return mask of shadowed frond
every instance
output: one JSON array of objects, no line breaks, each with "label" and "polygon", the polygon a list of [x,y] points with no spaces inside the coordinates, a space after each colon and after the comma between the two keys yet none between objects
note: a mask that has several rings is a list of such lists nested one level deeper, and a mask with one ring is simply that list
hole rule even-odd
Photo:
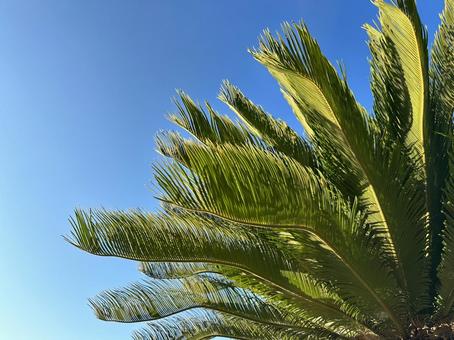
[{"label": "shadowed frond", "polygon": [[[136,284],[121,290],[105,291],[90,301],[93,308],[100,319],[111,321],[128,322],[137,322],[154,320],[195,308],[203,308],[227,313],[268,324],[298,329],[315,326],[328,332],[335,333],[329,329],[331,325],[325,320],[324,324],[316,324],[307,318],[304,313],[297,313],[294,308],[288,313],[289,307],[283,306],[286,300],[280,300],[279,310],[273,303],[273,299],[269,300],[248,290],[235,287],[227,280],[221,276],[213,274],[202,274],[181,279],[163,280],[153,280]],[[349,329],[344,326],[344,332]]]},{"label": "shadowed frond", "polygon": [[[280,290],[284,295],[299,300],[300,312],[309,309],[309,317],[315,313],[318,318],[323,318],[325,314],[332,319],[332,314],[327,314],[326,307],[310,297],[300,293],[298,289],[289,285],[281,274],[281,270],[292,270],[298,263],[282,251],[271,246],[280,242],[275,235],[262,231],[256,235],[240,227],[230,228],[222,224],[192,216],[155,216],[138,212],[129,213],[99,211],[89,214],[78,212],[74,221],[75,229],[72,240],[78,247],[98,255],[111,256],[118,256],[137,260],[156,261],[184,261],[188,262],[203,261],[212,266],[216,265],[219,271],[222,265],[241,269],[236,271],[223,269],[222,274],[229,273],[228,277],[233,279],[239,277],[246,278],[243,273],[257,277],[257,281],[262,281],[273,286],[266,291]],[[344,319],[346,315],[335,311],[337,307],[333,305],[327,309],[332,311],[333,307],[337,318],[341,315]],[[294,253],[292,246],[286,246],[287,250],[290,254]],[[195,267],[184,266],[185,270]],[[188,276],[196,272],[183,275]],[[124,238],[127,233],[128,237]]]},{"label": "shadowed frond", "polygon": [[[438,272],[440,284],[439,294],[437,300],[437,312],[436,317],[438,318],[451,320],[454,308],[454,177],[450,175],[447,180],[445,191],[444,211],[445,219],[445,223],[442,236],[443,242],[443,252],[441,256],[441,262],[438,268]],[[449,155],[449,173],[452,174],[454,171],[454,152],[451,145]]]},{"label": "shadowed frond", "polygon": [[268,321],[279,324],[286,325],[285,317],[276,309],[258,296],[246,290],[232,286],[219,277],[213,275],[198,275],[180,279],[148,280],[142,283],[136,283],[126,288],[103,292],[89,302],[99,318],[108,321],[131,322],[147,321],[168,316],[191,308],[207,308],[227,312],[257,320]]},{"label": "shadowed frond", "polygon": [[250,290],[278,309],[294,317],[295,320],[302,320],[337,333],[349,336],[364,334],[374,334],[372,323],[360,311],[349,305],[321,282],[312,279],[306,274],[301,273],[293,275],[291,271],[282,271],[282,280],[271,282],[265,278],[255,276],[234,267],[223,265],[215,265],[208,263],[168,263],[164,264],[156,263],[146,263],[141,266],[141,270],[147,275],[153,277],[185,277],[199,273],[216,273],[232,281],[235,286]]},{"label": "shadowed frond", "polygon": [[435,38],[431,54],[430,69],[430,93],[430,105],[428,125],[428,130],[430,134],[430,155],[428,176],[431,219],[431,242],[432,276],[436,279],[436,271],[441,259],[442,249],[443,249],[441,236],[445,219],[442,214],[443,188],[450,173],[448,166],[448,161],[451,143],[447,137],[452,133],[452,117],[454,110],[454,1],[446,0],[444,10],[441,16],[441,24]]},{"label": "shadowed frond", "polygon": [[222,312],[202,309],[203,310],[192,310],[166,318],[157,322],[151,322],[147,323],[147,328],[134,333],[133,338],[136,340],[145,340],[149,339],[166,340],[182,338],[185,339],[208,339],[218,336],[222,336],[231,337],[237,339],[259,339],[294,340],[303,338],[308,339],[346,339],[337,334],[333,334],[323,329],[313,328],[308,327],[304,329],[287,327],[279,325],[268,324]]},{"label": "shadowed frond", "polygon": [[160,262],[142,262],[139,266],[139,270],[149,277],[157,279],[169,279],[182,278],[193,275],[203,273],[220,273],[221,269],[221,266],[216,264],[200,262],[170,262],[166,263]]}]

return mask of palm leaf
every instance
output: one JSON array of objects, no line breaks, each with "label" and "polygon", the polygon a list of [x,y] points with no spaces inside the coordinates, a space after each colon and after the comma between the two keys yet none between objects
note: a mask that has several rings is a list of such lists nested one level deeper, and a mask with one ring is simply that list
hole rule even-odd
[{"label": "palm leaf", "polygon": [[256,105],[249,100],[239,89],[228,82],[224,82],[219,96],[220,100],[227,104],[250,128],[258,136],[264,140],[278,151],[298,161],[303,165],[314,166],[315,161],[313,152],[307,142],[301,137],[283,121],[274,119],[271,115],[265,112],[262,107]]},{"label": "palm leaf", "polygon": [[124,212],[118,211],[112,212],[99,210],[87,212],[76,211],[75,218],[71,220],[73,228],[69,241],[78,247],[93,254],[104,256],[114,256],[141,261],[176,262],[205,262],[215,264],[223,264],[241,268],[265,277],[278,273],[280,269],[291,269],[292,265],[297,265],[292,257],[274,247],[270,239],[274,238],[275,233],[263,231],[256,233],[244,227],[228,225],[215,220],[211,220],[188,214],[183,215],[179,214],[155,215],[137,211]]},{"label": "palm leaf", "polygon": [[387,3],[382,0],[374,1],[380,11],[380,21],[382,30],[384,35],[391,40],[401,61],[402,68],[412,107],[412,121],[408,137],[408,143],[414,146],[423,159],[425,160],[425,139],[427,138],[426,125],[426,115],[428,100],[427,51],[427,35],[420,23],[419,17],[413,0],[398,1],[399,7]]},{"label": "palm leaf", "polygon": [[369,25],[364,25],[369,37],[369,47],[372,57],[370,62],[371,68],[371,88],[374,99],[374,112],[380,134],[385,137],[387,143],[404,143],[408,135],[412,123],[411,116],[412,109],[408,89],[406,84],[401,62],[395,46],[392,40],[381,32]]},{"label": "palm leaf", "polygon": [[146,329],[137,332],[132,336],[136,340],[156,339],[158,340],[183,339],[187,338],[194,339],[207,339],[219,336],[224,336],[239,339],[285,339],[289,340],[305,338],[306,339],[342,339],[345,338],[316,327],[301,329],[288,327],[250,320],[230,314],[209,310],[191,310],[186,312],[169,317],[158,322],[149,322]]},{"label": "palm leaf", "polygon": [[[452,132],[452,115],[454,111],[454,6],[453,0],[447,0],[441,18],[441,24],[435,38],[431,54],[430,73],[430,99],[429,122],[430,142],[429,146],[431,154],[430,161],[430,168],[428,172],[429,192],[431,198],[430,202],[431,220],[431,244],[432,274],[435,284],[438,284],[436,271],[441,259],[442,249],[442,235],[444,223],[452,223],[446,220],[442,214],[443,190],[447,178],[450,174],[448,163],[448,156],[451,143],[447,137]],[[451,198],[448,193],[448,201]]]},{"label": "palm leaf", "polygon": [[257,139],[252,135],[242,126],[234,123],[229,117],[218,113],[206,102],[205,105],[208,113],[204,111],[202,107],[194,102],[185,92],[178,91],[179,99],[174,100],[178,110],[177,113],[170,115],[169,119],[198,139],[203,142],[222,143],[242,144],[247,143],[254,143]]},{"label": "palm leaf", "polygon": [[[298,310],[308,310],[307,317],[323,318],[323,314],[333,319],[333,309],[336,318],[343,317],[345,322],[346,315],[339,312],[336,305],[329,306],[303,294],[288,284],[280,272],[281,269],[291,270],[298,265],[292,258],[273,246],[279,240],[268,232],[253,233],[240,227],[225,226],[221,223],[186,215],[170,216],[155,216],[136,211],[127,213],[101,211],[86,213],[78,211],[73,222],[75,227],[71,241],[79,247],[94,254],[106,256],[116,256],[138,260],[171,262],[178,261],[188,262],[201,261],[219,268],[227,266],[241,269],[240,272],[228,268],[229,278],[234,272],[236,278],[240,277],[245,278],[244,273],[256,277],[268,286],[267,291],[280,291],[301,306]],[[287,250],[290,254],[295,252],[293,248],[287,246]],[[194,269],[194,266],[185,266],[184,270]],[[150,267],[143,266],[144,271]],[[196,272],[183,275],[190,276]],[[225,267],[221,273],[226,273]],[[263,289],[258,293],[264,293]]]},{"label": "palm leaf", "polygon": [[[344,254],[343,249],[359,243],[352,240],[359,235],[362,220],[354,213],[347,213],[350,209],[346,202],[342,203],[342,198],[329,190],[327,182],[315,174],[311,169],[302,167],[299,163],[280,155],[252,147],[231,147],[227,145],[210,148],[192,143],[185,143],[186,165],[192,170],[188,171],[176,163],[156,169],[157,180],[164,192],[163,201],[188,210],[208,214],[237,223],[246,224],[253,227],[291,229],[303,231],[320,239],[324,247],[329,249],[337,262],[350,276],[348,280],[355,280],[357,289],[364,292],[362,298],[369,297],[368,305],[374,306],[378,305],[397,322],[392,312],[370,286],[382,283],[387,274],[378,275],[372,280],[366,280],[358,276],[361,270],[355,270],[349,262],[353,261],[360,266],[379,268],[383,265],[376,262],[377,258],[370,253],[373,249],[364,244],[357,254],[362,253],[361,258],[352,258],[350,252]],[[347,242],[349,246],[337,244],[340,240]],[[386,284],[392,287],[393,283],[389,280]]]},{"label": "palm leaf", "polygon": [[[418,210],[414,210],[415,204],[399,192],[404,187],[407,176],[416,176],[419,171],[406,151],[400,147],[389,150],[383,145],[364,109],[357,104],[345,81],[339,78],[335,69],[323,55],[316,41],[312,38],[304,25],[284,26],[285,39],[279,36],[275,38],[267,31],[260,43],[260,50],[253,52],[254,56],[270,70],[287,93],[287,98],[291,98],[291,105],[305,117],[304,122],[311,127],[316,145],[321,148],[320,157],[324,173],[328,169],[328,178],[338,187],[353,188],[369,208],[369,221],[378,228],[387,254],[394,261],[395,274],[404,290],[410,293],[409,305],[413,301],[420,306],[426,304],[428,277],[413,265],[414,259],[420,259],[422,268],[426,266],[422,261],[425,250],[424,234],[425,228],[423,218],[426,213],[425,207],[417,204]],[[351,168],[355,176],[346,176],[341,172],[339,180],[330,174],[338,172],[338,168]],[[408,197],[424,202],[423,192],[414,191],[414,195]],[[398,206],[388,204],[397,196],[401,197]],[[408,242],[402,235],[412,234],[412,243]],[[393,158],[400,158],[403,163],[392,163]],[[352,182],[345,184],[341,182],[350,177]],[[409,213],[402,220],[402,211]],[[398,178],[394,176],[399,173],[404,177]],[[395,186],[396,178],[401,185]]]},{"label": "palm leaf", "polygon": [[239,288],[233,287],[218,277],[200,274],[182,279],[149,280],[145,282],[133,284],[126,288],[102,292],[95,298],[89,301],[99,319],[110,321],[129,322],[137,322],[148,321],[178,313],[185,310],[195,308],[207,308],[231,313],[261,321],[269,321],[279,324],[286,325],[284,316],[276,309],[267,303],[260,297],[246,290]]},{"label": "palm leaf", "polygon": [[161,262],[140,262],[139,270],[149,277],[156,279],[169,279],[182,278],[190,276],[197,274],[206,273],[220,273],[221,269],[220,265],[208,263],[200,262],[167,262],[169,263]]},{"label": "palm leaf", "polygon": [[[154,278],[171,277],[185,277],[199,273],[215,273],[233,281],[235,286],[249,290],[262,297],[270,304],[280,311],[284,311],[289,315],[293,315],[294,320],[306,320],[312,324],[346,336],[351,336],[376,333],[372,330],[374,324],[356,309],[345,302],[321,282],[311,279],[305,274],[294,276],[287,270],[282,272],[283,278],[278,282],[271,282],[266,279],[251,275],[241,269],[224,265],[215,265],[208,263],[146,263],[141,266],[141,270],[147,275]],[[305,277],[304,284],[301,284],[301,275]],[[290,280],[287,282],[282,280],[286,278]]]}]

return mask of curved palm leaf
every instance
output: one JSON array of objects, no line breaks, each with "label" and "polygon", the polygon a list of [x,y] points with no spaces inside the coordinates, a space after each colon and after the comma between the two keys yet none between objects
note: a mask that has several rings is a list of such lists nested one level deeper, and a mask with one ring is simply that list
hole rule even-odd
[{"label": "curved palm leaf", "polygon": [[219,277],[200,274],[182,279],[149,280],[142,283],[136,283],[126,288],[103,292],[89,302],[99,318],[103,320],[125,322],[135,322],[148,321],[172,315],[188,309],[197,308],[205,308],[227,312],[257,320],[268,321],[278,324],[286,325],[284,316],[276,309],[258,296],[241,288],[233,287]]},{"label": "curved palm leaf", "polygon": [[[447,0],[442,15],[442,22],[436,35],[432,51],[430,67],[430,117],[429,124],[431,155],[431,167],[428,178],[431,184],[432,197],[431,201],[432,233],[431,240],[432,270],[432,276],[436,278],[437,267],[440,263],[443,250],[442,239],[443,225],[453,223],[449,221],[445,221],[445,217],[441,213],[443,202],[443,188],[448,177],[452,176],[448,166],[448,161],[451,143],[446,136],[452,134],[452,115],[454,111],[454,4],[453,0]],[[451,194],[447,194],[447,200],[451,200]]]},{"label": "curved palm leaf", "polygon": [[219,99],[228,105],[250,128],[254,132],[277,150],[307,166],[314,166],[315,161],[313,152],[307,141],[302,138],[284,122],[279,120],[274,119],[271,115],[265,112],[262,107],[258,106],[253,103],[236,87],[226,81],[224,82],[220,92]]},{"label": "curved palm leaf", "polygon": [[160,340],[175,339],[201,339],[212,338],[216,336],[225,336],[237,339],[287,339],[287,340],[304,338],[309,339],[342,339],[345,338],[316,327],[299,329],[278,325],[269,324],[217,311],[203,310],[192,310],[182,314],[178,314],[157,322],[152,322],[148,323],[147,328],[136,332],[132,337],[137,340],[156,339]]},{"label": "curved palm leaf", "polygon": [[[325,314],[329,319],[336,318],[354,318],[339,312],[339,307],[335,305],[329,306],[301,292],[287,283],[285,276],[281,275],[281,270],[290,270],[299,265],[292,257],[272,246],[279,241],[269,232],[252,233],[240,227],[234,228],[193,216],[155,216],[138,212],[115,212],[97,211],[90,214],[78,212],[74,221],[75,228],[71,242],[85,250],[98,255],[123,257],[137,260],[174,262],[175,261],[202,261],[220,268],[226,266],[237,268],[236,272],[229,268],[227,277],[244,279],[251,274],[266,285],[272,285],[271,289],[267,287],[268,291],[280,290],[287,299],[291,298],[299,303],[300,317],[302,310],[309,310],[306,318],[314,317],[323,318]],[[287,246],[287,251],[290,255],[294,249]],[[221,274],[226,274],[225,267]],[[125,240],[124,234],[129,234]],[[186,266],[185,269],[194,268]],[[194,274],[189,272],[187,276]]]},{"label": "curved palm leaf", "polygon": [[229,117],[218,114],[207,102],[206,104],[207,114],[200,105],[197,105],[185,92],[178,92],[180,100],[175,100],[178,112],[169,116],[170,120],[203,142],[222,143],[228,142],[234,144],[255,143],[255,138],[245,128],[234,123]]},{"label": "curved palm leaf", "polygon": [[[299,108],[307,123],[314,132],[313,137],[322,148],[321,159],[328,153],[328,163],[332,162],[333,157],[339,159],[337,163],[349,164],[357,175],[357,187],[361,190],[359,194],[369,208],[369,221],[379,227],[383,242],[386,246],[388,255],[394,260],[395,274],[402,288],[410,294],[409,304],[416,301],[419,306],[424,305],[428,278],[413,265],[415,259],[422,259],[425,252],[425,245],[423,237],[425,225],[422,220],[426,212],[425,206],[417,205],[392,189],[400,190],[406,186],[405,182],[407,172],[418,173],[409,155],[403,157],[398,155],[405,152],[402,148],[387,150],[382,145],[369,121],[364,109],[357,104],[345,81],[339,78],[334,68],[323,55],[319,47],[304,25],[294,25],[294,29],[288,24],[284,26],[285,40],[281,37],[275,38],[267,31],[261,41],[260,50],[254,52],[254,56],[270,70]],[[415,191],[411,198],[424,202],[423,192]],[[389,166],[388,160],[399,156],[402,162]],[[396,196],[400,196],[399,206],[389,204]],[[412,244],[407,242],[402,234],[411,235]],[[396,174],[400,173],[404,176],[396,179],[401,183],[395,186]],[[337,149],[342,150],[339,158],[333,151]],[[404,219],[401,211],[409,212]],[[422,260],[419,265],[424,268],[425,264]],[[415,210],[415,205],[421,208]]]},{"label": "curved palm leaf", "polygon": [[[189,142],[181,146],[185,155],[185,163],[193,171],[188,171],[175,163],[156,170],[157,180],[165,192],[163,200],[188,210],[206,213],[235,222],[263,228],[277,228],[301,230],[320,241],[324,248],[330,249],[334,259],[340,259],[341,268],[345,268],[357,281],[356,289],[363,292],[362,297],[371,296],[366,305],[373,306],[377,304],[397,323],[397,319],[392,311],[370,286],[382,278],[388,277],[387,272],[380,273],[381,264],[372,252],[374,248],[352,241],[356,237],[360,237],[362,231],[358,227],[362,221],[341,198],[329,189],[329,185],[311,170],[284,156],[251,147],[232,148],[227,145],[209,148]],[[377,277],[366,282],[358,274],[352,264],[376,269]],[[344,252],[346,244],[340,246],[337,242],[359,245],[358,254],[362,253],[361,258],[352,257],[350,251]],[[385,286],[397,288],[390,278]],[[178,183],[185,183],[184,188]]]}]

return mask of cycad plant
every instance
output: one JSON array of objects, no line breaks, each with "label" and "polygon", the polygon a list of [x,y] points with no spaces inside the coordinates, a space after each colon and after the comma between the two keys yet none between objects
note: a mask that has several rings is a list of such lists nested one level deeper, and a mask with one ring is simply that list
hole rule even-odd
[{"label": "cycad plant", "polygon": [[454,298],[454,161],[452,116],[454,109],[454,0],[447,0],[432,49],[429,54],[426,29],[421,24],[414,0],[398,0],[394,3],[376,0],[379,11],[379,27],[366,26],[371,54],[371,87],[374,97],[373,114],[357,102],[348,86],[343,68],[338,72],[326,58],[304,24],[283,24],[283,34],[275,36],[265,31],[252,55],[276,78],[286,99],[306,131],[303,137],[250,101],[239,89],[227,82],[223,84],[219,98],[242,119],[236,121],[218,113],[207,103],[203,108],[181,92],[177,101],[177,113],[169,118],[193,137],[188,139],[173,131],[158,135],[157,145],[165,160],[154,167],[162,209],[157,214],[140,211],[77,210],[71,221],[73,229],[68,239],[77,247],[96,255],[121,257],[142,262],[139,269],[150,278],[126,288],[106,291],[89,302],[101,320],[124,322],[145,322],[144,327],[132,335],[137,339],[208,338],[219,335],[242,339],[418,339],[453,338]]}]

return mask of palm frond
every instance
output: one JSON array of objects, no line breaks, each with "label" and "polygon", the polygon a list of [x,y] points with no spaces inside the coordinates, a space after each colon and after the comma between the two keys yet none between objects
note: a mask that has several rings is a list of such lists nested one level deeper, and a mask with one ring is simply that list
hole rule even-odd
[{"label": "palm frond", "polygon": [[260,321],[268,321],[279,324],[287,325],[285,318],[279,311],[267,303],[260,297],[249,291],[232,286],[221,277],[200,274],[182,279],[174,279],[148,280],[144,282],[132,284],[127,288],[105,291],[89,301],[98,318],[106,321],[135,322],[147,321],[168,316],[191,308],[207,308],[231,313]]},{"label": "palm frond", "polygon": [[[350,150],[343,137],[330,102],[330,95],[334,98],[340,93],[343,98],[349,98],[342,95],[342,89],[338,93],[327,91],[326,86],[330,89],[337,85],[336,90],[343,86],[336,82],[337,75],[333,67],[323,56],[316,42],[311,37],[306,27],[302,24],[292,26],[285,24],[283,28],[284,38],[279,35],[275,38],[266,30],[260,40],[259,49],[252,51],[253,56],[260,62],[265,65],[270,72],[279,82],[289,103],[304,127],[309,138],[314,145],[319,160],[326,176],[347,196],[352,198],[360,195],[364,188],[361,172]],[[341,175],[337,172],[341,168]]]},{"label": "palm frond", "polygon": [[169,279],[182,278],[195,275],[195,274],[208,273],[220,273],[221,266],[216,264],[200,262],[142,262],[139,266],[139,270],[149,277],[156,279]]},{"label": "palm frond", "polygon": [[177,113],[170,115],[169,119],[198,139],[202,142],[221,143],[227,143],[237,144],[252,143],[256,142],[256,138],[248,132],[246,128],[233,122],[228,116],[219,114],[211,107],[209,103],[205,103],[207,113],[202,106],[195,103],[188,95],[181,91],[178,91],[179,99],[174,100],[178,110]]},{"label": "palm frond", "polygon": [[227,104],[250,128],[255,133],[278,151],[298,161],[303,165],[314,166],[315,164],[314,154],[308,142],[301,137],[282,120],[277,120],[263,110],[263,108],[254,104],[236,87],[228,82],[224,82],[219,96],[220,100]]},{"label": "palm frond", "polygon": [[[340,79],[335,69],[323,55],[317,43],[310,35],[306,27],[301,24],[295,24],[293,28],[289,25],[284,26],[284,36],[275,38],[267,31],[262,38],[259,51],[253,51],[254,56],[274,75],[291,99],[291,103],[305,118],[305,123],[312,128],[314,143],[319,150],[323,173],[339,188],[352,188],[368,208],[369,222],[377,228],[388,257],[394,262],[394,273],[403,289],[410,293],[409,306],[413,303],[423,305],[427,303],[427,270],[416,270],[413,265],[414,259],[419,259],[422,268],[426,268],[423,257],[425,253],[425,223],[426,207],[418,203],[425,201],[424,192],[415,191],[409,196],[403,195],[401,190],[411,190],[411,185],[404,184],[408,177],[417,177],[420,171],[409,153],[400,146],[389,149],[381,141],[364,109],[357,103],[345,80]],[[339,168],[350,169],[356,176],[346,176],[341,172],[338,179],[330,174],[336,174]],[[390,205],[389,201],[394,201],[399,196],[399,205]],[[402,236],[411,234],[412,243]],[[346,179],[353,179],[349,184],[341,183]],[[401,163],[393,162],[394,158],[400,158]],[[413,200],[418,202],[416,210]],[[396,181],[401,182],[396,187]]]},{"label": "palm frond", "polygon": [[223,264],[244,269],[270,279],[278,281],[273,275],[278,275],[281,269],[291,270],[293,266],[298,265],[292,257],[272,245],[277,242],[274,232],[267,231],[254,232],[247,228],[223,223],[219,221],[203,218],[189,214],[175,214],[157,215],[136,211],[123,212],[119,211],[112,212],[101,210],[85,212],[78,210],[71,221],[73,228],[69,241],[76,246],[90,253],[103,256],[115,256],[139,261],[156,262],[204,262],[214,264]]},{"label": "palm frond", "polygon": [[133,338],[136,340],[166,340],[183,338],[196,339],[208,339],[217,336],[224,336],[239,339],[259,339],[294,340],[303,338],[308,339],[346,339],[338,334],[333,334],[328,331],[314,327],[308,327],[304,329],[298,328],[294,328],[278,325],[250,320],[227,313],[217,311],[200,309],[201,310],[191,310],[154,322],[147,323],[147,328],[134,333]]},{"label": "palm frond", "polygon": [[[361,270],[355,270],[350,262],[365,268],[376,267],[377,273],[383,265],[373,252],[375,248],[352,240],[361,234],[364,221],[341,197],[330,189],[328,184],[320,175],[316,175],[310,168],[305,168],[295,161],[280,155],[250,146],[236,147],[225,145],[211,148],[187,142],[184,146],[188,170],[177,164],[169,164],[156,169],[157,181],[164,192],[161,200],[188,210],[211,215],[233,222],[260,228],[289,229],[299,230],[305,233],[306,237],[319,239],[324,248],[330,249],[330,253],[349,276],[344,275],[344,280],[353,281],[356,289],[365,293],[361,298],[369,298],[368,304],[374,307],[378,303],[380,309],[385,309],[397,323],[397,318],[392,316],[393,312],[372,289],[369,285],[383,284],[383,277],[390,287],[394,285],[386,272],[367,282],[357,276]],[[361,257],[351,257],[351,252],[343,252],[353,244],[359,244]]]},{"label": "palm frond", "polygon": [[[297,276],[296,284],[291,271],[283,271],[283,276],[281,280],[272,282],[265,278],[255,276],[234,267],[223,265],[215,265],[208,263],[167,263],[163,264],[157,263],[145,263],[141,269],[146,275],[153,277],[165,277],[174,276],[185,277],[199,273],[216,273],[232,281],[235,286],[249,290],[258,295],[274,307],[292,317],[294,323],[305,326],[310,323],[345,336],[352,336],[366,334],[374,334],[372,321],[363,315],[356,309],[345,302],[321,282],[311,279],[305,274],[304,284],[301,284],[301,276]],[[301,320],[307,320],[302,324]],[[289,281],[285,282],[286,277]]]},{"label": "palm frond", "polygon": [[[187,272],[196,268],[201,271],[202,263],[195,267],[194,262],[205,262],[203,266],[211,268],[215,266],[231,279],[246,278],[252,274],[256,279],[255,287],[261,282],[268,287],[265,291],[263,287],[256,292],[262,294],[273,291],[281,291],[286,300],[290,299],[300,305],[299,312],[306,311],[306,317],[332,321],[334,319],[352,322],[352,318],[339,311],[337,305],[327,306],[304,294],[287,283],[285,277],[281,275],[281,270],[291,270],[299,265],[291,256],[272,246],[280,243],[276,235],[262,231],[255,234],[240,227],[225,226],[221,223],[186,215],[170,216],[155,216],[136,211],[127,213],[100,211],[85,213],[78,210],[73,221],[74,227],[72,242],[82,249],[98,255],[123,257],[138,260],[168,262],[183,261],[178,266],[183,269],[183,276],[190,276],[196,272]],[[181,272],[175,263],[166,263],[167,272]],[[163,274],[156,274],[156,270],[150,273],[148,265],[142,267],[145,273],[155,277]],[[295,252],[292,247],[286,245],[287,251],[290,255]],[[188,261],[191,265],[185,265]]]},{"label": "palm frond", "polygon": [[443,189],[447,180],[448,176],[452,176],[448,163],[451,141],[446,137],[452,133],[452,117],[454,110],[454,1],[446,0],[444,10],[441,16],[441,24],[435,38],[431,54],[430,70],[430,93],[430,105],[428,125],[428,130],[430,134],[430,142],[429,147],[430,155],[428,173],[429,207],[431,214],[431,241],[432,277],[436,285],[438,284],[436,270],[441,260],[443,225],[452,221],[446,221],[442,213],[443,195]]},{"label": "palm frond", "polygon": [[381,13],[379,18],[383,34],[391,40],[400,59],[411,103],[412,109],[411,127],[408,136],[408,144],[413,145],[425,162],[425,147],[427,135],[426,127],[428,100],[428,82],[427,69],[428,65],[427,38],[427,34],[425,30],[421,25],[414,0],[398,0],[398,7],[381,0],[374,1]]},{"label": "palm frond", "polygon": [[412,110],[408,89],[406,84],[401,62],[395,46],[392,40],[381,32],[369,25],[364,25],[369,37],[369,47],[372,57],[370,61],[371,69],[371,88],[374,99],[374,112],[380,134],[385,137],[387,143],[404,143],[408,135],[412,122],[411,118]]}]

